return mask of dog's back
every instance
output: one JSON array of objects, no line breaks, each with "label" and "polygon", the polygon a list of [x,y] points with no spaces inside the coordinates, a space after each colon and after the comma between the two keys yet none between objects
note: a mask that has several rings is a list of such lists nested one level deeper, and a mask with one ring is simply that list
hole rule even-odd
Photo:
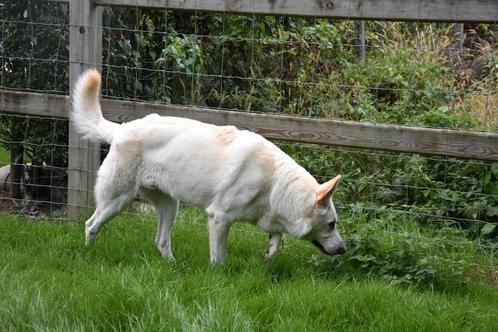
[{"label": "dog's back", "polygon": [[[134,162],[140,162],[139,171],[136,175],[139,187],[155,188],[175,198],[203,208],[221,204],[237,215],[247,215],[246,211],[254,207],[248,204],[258,196],[264,197],[263,192],[269,190],[275,166],[275,157],[279,150],[272,144],[258,135],[247,131],[241,131],[232,126],[215,126],[188,119],[151,115],[121,126],[115,136],[113,144],[120,147],[115,153],[128,155],[127,146],[131,149],[140,146],[140,158],[134,158]],[[256,210],[252,214],[258,214]]]}]

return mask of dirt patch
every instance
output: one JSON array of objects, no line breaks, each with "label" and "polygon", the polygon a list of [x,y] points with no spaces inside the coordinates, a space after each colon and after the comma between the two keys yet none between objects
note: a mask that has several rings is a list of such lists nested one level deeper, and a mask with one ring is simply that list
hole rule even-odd
[{"label": "dirt patch", "polygon": [[4,191],[0,191],[0,213],[11,213],[20,214],[28,218],[32,219],[36,219],[41,217],[56,218],[60,218],[62,215],[66,203],[32,201],[28,199],[16,199],[9,197],[9,193]]}]

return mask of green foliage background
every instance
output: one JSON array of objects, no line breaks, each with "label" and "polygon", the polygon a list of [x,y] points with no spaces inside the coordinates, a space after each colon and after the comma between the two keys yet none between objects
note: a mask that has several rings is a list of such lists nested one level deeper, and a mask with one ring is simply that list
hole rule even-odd
[{"label": "green foliage background", "polygon": [[[444,128],[497,131],[498,65],[496,31],[492,25],[470,24],[465,26],[466,36],[461,50],[453,34],[453,24],[366,22],[367,55],[364,60],[357,57],[354,22],[285,17],[247,16],[210,13],[174,12],[163,10],[132,8],[106,8],[103,21],[103,95],[107,97],[140,100],[151,102],[216,107],[246,111]],[[313,145],[277,143],[319,179],[324,181],[337,173],[344,174],[344,179],[336,199],[342,213],[350,216],[360,210],[374,218],[401,212],[404,219],[427,223],[437,222],[470,228],[476,236],[488,222],[494,224],[483,229],[486,236],[496,237],[495,225],[498,221],[498,167],[496,163],[417,155],[322,147]],[[3,27],[2,54],[2,87],[60,93],[68,93],[68,10],[66,5],[39,1],[2,2]],[[56,154],[60,163],[64,164],[67,126],[63,123],[54,137],[45,120],[31,120],[24,134],[28,143],[50,140],[60,146]],[[8,149],[11,124],[8,119],[2,121],[4,144]],[[54,154],[53,149],[32,152],[47,161],[47,154]]]}]

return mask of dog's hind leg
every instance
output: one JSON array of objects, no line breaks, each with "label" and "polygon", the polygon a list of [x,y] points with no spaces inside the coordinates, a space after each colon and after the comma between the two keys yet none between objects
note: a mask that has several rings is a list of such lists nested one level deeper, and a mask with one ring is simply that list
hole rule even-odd
[{"label": "dog's hind leg", "polygon": [[171,248],[171,238],[170,234],[171,228],[175,221],[177,213],[178,213],[179,201],[174,199],[170,196],[161,192],[144,189],[141,189],[145,196],[151,200],[155,207],[156,212],[158,216],[158,227],[155,242],[158,249],[161,253],[163,257],[174,260]]},{"label": "dog's hind leg", "polygon": [[101,226],[121,211],[135,198],[138,191],[137,178],[138,167],[140,162],[140,151],[138,143],[130,140],[118,143],[112,145],[109,153],[99,170],[95,189],[96,211],[86,223],[85,227],[86,243],[88,245],[94,241]]},{"label": "dog's hind leg", "polygon": [[86,239],[86,244],[89,245],[94,241],[101,227],[114,216],[120,212],[133,200],[136,195],[136,191],[134,192],[131,190],[118,196],[102,201],[98,201],[97,205],[97,209],[90,219],[86,223],[85,231]]}]

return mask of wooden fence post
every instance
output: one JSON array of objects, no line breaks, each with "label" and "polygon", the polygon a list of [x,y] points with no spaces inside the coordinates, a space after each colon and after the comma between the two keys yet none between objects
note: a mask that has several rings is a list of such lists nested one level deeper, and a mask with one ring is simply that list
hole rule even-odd
[{"label": "wooden fence post", "polygon": [[355,21],[356,33],[357,36],[356,43],[358,49],[357,50],[358,57],[359,57],[361,61],[365,61],[366,51],[365,30],[364,21],[360,20],[361,21]]},{"label": "wooden fence post", "polygon": [[[102,56],[102,18],[103,8],[95,6],[94,0],[69,0],[70,30],[70,87],[71,91],[79,76],[88,68],[101,68]],[[100,163],[100,144],[90,143],[77,134],[74,127],[70,125],[69,130],[68,169],[68,219],[77,220],[87,215],[89,207],[94,205],[93,196],[93,189],[97,170]]]},{"label": "wooden fence post", "polygon": [[462,49],[464,40],[464,24],[462,23],[456,23],[454,27],[454,33],[455,39],[454,43],[456,47],[457,51],[459,51]]}]

